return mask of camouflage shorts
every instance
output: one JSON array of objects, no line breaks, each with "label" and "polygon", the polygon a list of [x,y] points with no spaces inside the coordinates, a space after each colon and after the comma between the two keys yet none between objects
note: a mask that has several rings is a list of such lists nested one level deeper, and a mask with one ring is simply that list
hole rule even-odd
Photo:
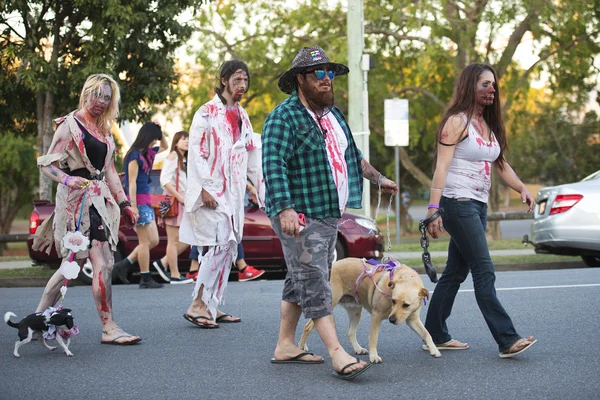
[{"label": "camouflage shorts", "polygon": [[338,218],[328,218],[321,220],[306,218],[306,226],[297,238],[282,233],[279,216],[270,218],[274,230],[281,242],[284,256],[288,269],[284,285],[282,300],[300,305],[306,318],[320,318],[332,314],[332,296],[329,278],[329,273],[333,260],[337,234]]}]

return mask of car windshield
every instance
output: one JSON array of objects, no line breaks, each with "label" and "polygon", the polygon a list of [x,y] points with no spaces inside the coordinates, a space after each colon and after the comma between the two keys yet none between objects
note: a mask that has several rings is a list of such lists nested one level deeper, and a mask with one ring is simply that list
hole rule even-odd
[{"label": "car windshield", "polygon": [[600,170],[584,178],[581,182],[588,181],[596,180],[600,180]]}]

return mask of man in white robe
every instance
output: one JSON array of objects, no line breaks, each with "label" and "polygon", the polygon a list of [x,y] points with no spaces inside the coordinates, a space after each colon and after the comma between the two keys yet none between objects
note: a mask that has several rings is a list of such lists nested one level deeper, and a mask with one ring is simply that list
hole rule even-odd
[{"label": "man in white robe", "polygon": [[257,188],[259,206],[264,206],[264,184],[262,173],[260,147],[260,136],[254,133],[247,112],[238,104],[250,85],[248,67],[242,61],[232,60],[224,63],[219,70],[220,84],[213,99],[201,106],[195,114],[190,131],[190,141],[188,153],[188,185],[185,195],[185,211],[180,230],[180,241],[201,247],[208,246],[208,251],[199,257],[200,268],[193,294],[193,300],[183,318],[202,328],[217,328],[217,322],[240,322],[239,318],[221,312],[218,308],[223,301],[232,264],[237,256],[237,245],[241,242],[244,222],[244,199],[247,179]]}]

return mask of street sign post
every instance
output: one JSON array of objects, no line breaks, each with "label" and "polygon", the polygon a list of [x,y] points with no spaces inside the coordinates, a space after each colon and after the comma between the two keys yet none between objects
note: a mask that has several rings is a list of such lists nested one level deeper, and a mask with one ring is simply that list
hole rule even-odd
[{"label": "street sign post", "polygon": [[[408,146],[409,142],[409,102],[405,99],[386,99],[384,102],[384,129],[385,133],[384,142],[385,146],[393,146],[395,150],[395,180],[400,190],[400,165],[399,146]],[[401,194],[397,193],[395,201],[396,223],[396,243],[400,243],[400,200]]]}]

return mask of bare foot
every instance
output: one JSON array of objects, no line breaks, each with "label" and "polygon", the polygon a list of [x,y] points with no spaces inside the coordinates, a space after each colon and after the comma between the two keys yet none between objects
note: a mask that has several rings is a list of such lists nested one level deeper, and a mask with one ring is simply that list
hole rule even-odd
[{"label": "bare foot", "polygon": [[229,314],[225,313],[220,310],[217,310],[217,315],[216,322],[225,322],[234,323],[241,322],[241,318],[233,316]]},{"label": "bare foot", "polygon": [[205,317],[206,319],[202,318],[202,325],[207,326],[218,326],[215,322],[210,313],[206,308],[200,307],[196,307],[190,306],[188,309],[187,315],[192,319],[199,316]]},{"label": "bare foot", "polygon": [[[294,345],[285,346],[283,345],[278,345],[275,350],[274,355],[274,360],[288,360],[295,357],[304,352],[304,351]],[[300,360],[309,361],[323,361],[323,357],[309,354],[305,354],[307,355],[301,357]]]},{"label": "bare foot", "polygon": [[339,372],[345,367],[350,364],[355,364],[348,366],[344,371],[345,376],[356,370],[364,368],[367,364],[366,362],[350,355],[343,349],[339,347],[335,352],[334,356],[332,358],[332,366],[335,372]]},{"label": "bare foot", "polygon": [[129,334],[117,327],[109,331],[102,331],[102,335],[101,342],[113,342],[117,344],[133,343],[141,341],[141,337]]},{"label": "bare foot", "polygon": [[516,341],[511,347],[500,354],[500,358],[509,358],[517,355],[528,349],[530,347],[537,342],[532,335],[527,338],[522,338]]}]

